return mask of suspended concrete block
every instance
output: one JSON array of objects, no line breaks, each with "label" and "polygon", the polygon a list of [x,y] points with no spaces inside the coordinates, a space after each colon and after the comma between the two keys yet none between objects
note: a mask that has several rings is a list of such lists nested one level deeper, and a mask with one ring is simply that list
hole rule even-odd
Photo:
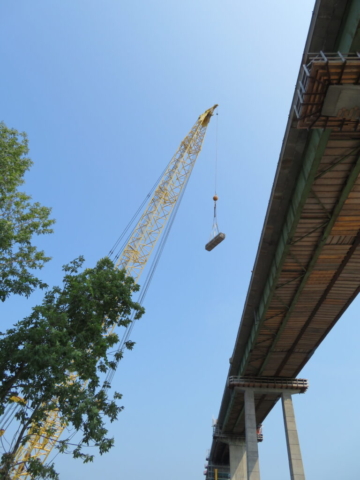
[{"label": "suspended concrete block", "polygon": [[225,234],[223,233],[219,233],[211,240],[205,245],[205,248],[207,251],[211,251],[213,249],[225,239]]}]

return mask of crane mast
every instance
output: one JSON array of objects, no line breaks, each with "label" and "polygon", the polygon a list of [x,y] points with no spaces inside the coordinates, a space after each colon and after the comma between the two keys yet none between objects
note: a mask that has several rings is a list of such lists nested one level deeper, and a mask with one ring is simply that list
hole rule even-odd
[{"label": "crane mast", "polygon": [[[200,116],[188,134],[181,143],[175,154],[169,163],[145,209],[134,229],[128,241],[115,264],[115,268],[124,269],[128,275],[132,276],[137,283],[164,228],[169,220],[170,216],[186,185],[202,147],[208,124],[217,106],[215,105]],[[42,428],[36,434],[29,430],[27,442],[18,449],[15,455],[15,467],[12,472],[12,479],[29,478],[26,468],[26,462],[31,458],[38,459],[44,464],[67,424],[61,419],[56,410],[52,410]],[[108,333],[113,332],[115,324],[110,328]],[[52,432],[50,437],[46,432]]]}]

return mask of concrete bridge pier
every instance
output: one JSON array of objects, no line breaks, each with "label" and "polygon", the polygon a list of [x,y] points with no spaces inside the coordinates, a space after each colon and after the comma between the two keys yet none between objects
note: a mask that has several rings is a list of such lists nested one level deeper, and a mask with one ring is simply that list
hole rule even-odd
[{"label": "concrete bridge pier", "polygon": [[300,447],[297,430],[292,399],[290,391],[284,391],[282,394],[282,403],[286,438],[291,480],[305,480],[305,477]]},{"label": "concrete bridge pier", "polygon": [[255,401],[255,395],[280,394],[282,399],[283,412],[289,462],[290,468],[291,480],[305,480],[305,476],[303,466],[292,400],[291,394],[305,393],[308,387],[308,383],[306,379],[286,378],[256,377],[229,377],[228,382],[228,386],[244,394],[245,433],[246,445],[247,473],[247,480],[260,480],[260,474],[258,444],[258,438]]},{"label": "concrete bridge pier", "polygon": [[245,411],[245,426],[246,448],[248,480],[260,480],[259,454],[258,450],[257,427],[255,411],[254,389],[246,389],[244,393]]},{"label": "concrete bridge pier", "polygon": [[229,446],[230,460],[230,480],[248,480],[247,474],[246,451],[246,445],[245,440],[228,440],[227,442]]}]

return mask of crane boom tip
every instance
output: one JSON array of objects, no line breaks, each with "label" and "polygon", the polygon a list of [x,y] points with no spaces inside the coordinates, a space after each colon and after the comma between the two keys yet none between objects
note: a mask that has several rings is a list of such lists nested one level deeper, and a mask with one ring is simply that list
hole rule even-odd
[{"label": "crane boom tip", "polygon": [[199,117],[199,121],[205,126],[207,126],[214,111],[218,106],[218,104],[215,104],[214,106],[207,110],[201,115]]}]

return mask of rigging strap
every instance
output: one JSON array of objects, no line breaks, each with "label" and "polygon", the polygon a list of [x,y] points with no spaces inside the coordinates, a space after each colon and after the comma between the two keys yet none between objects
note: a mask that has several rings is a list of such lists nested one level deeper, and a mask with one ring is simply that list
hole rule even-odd
[{"label": "rigging strap", "polygon": [[217,221],[217,216],[216,201],[214,201],[214,212],[213,223],[211,232],[210,236],[210,240],[211,240],[219,234],[219,229]]}]

